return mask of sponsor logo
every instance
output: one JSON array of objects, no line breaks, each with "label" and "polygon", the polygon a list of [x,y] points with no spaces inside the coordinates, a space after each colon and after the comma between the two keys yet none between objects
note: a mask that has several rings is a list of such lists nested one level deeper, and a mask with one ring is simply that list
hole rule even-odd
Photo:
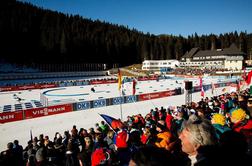
[{"label": "sponsor logo", "polygon": [[12,89],[12,87],[2,87],[4,88],[0,88],[0,91],[11,91]]},{"label": "sponsor logo", "polygon": [[126,103],[129,103],[136,102],[136,96],[126,96]]},{"label": "sponsor logo", "polygon": [[114,98],[112,99],[113,105],[121,104],[124,103],[123,97],[116,97],[118,98]]},{"label": "sponsor logo", "polygon": [[46,85],[41,85],[42,89],[43,88],[55,87],[55,85],[53,84],[44,84]]},{"label": "sponsor logo", "polygon": [[14,119],[15,118],[14,114],[9,114],[11,115],[4,115],[0,116],[0,120],[5,120]]},{"label": "sponsor logo", "polygon": [[47,114],[58,112],[65,111],[65,107],[61,107],[57,108],[45,108],[40,110],[36,110],[32,111],[32,114],[35,115],[49,115]]},{"label": "sponsor logo", "polygon": [[104,99],[100,100],[97,100],[93,101],[93,106],[94,108],[106,106],[106,100]]},{"label": "sponsor logo", "polygon": [[150,94],[143,96],[143,99],[146,99],[157,98],[161,96],[158,94]]},{"label": "sponsor logo", "polygon": [[77,110],[89,109],[90,107],[90,102],[79,102],[81,103],[77,103]]},{"label": "sponsor logo", "polygon": [[22,86],[18,88],[20,89],[28,89],[35,88],[35,86],[31,85],[33,86]]}]

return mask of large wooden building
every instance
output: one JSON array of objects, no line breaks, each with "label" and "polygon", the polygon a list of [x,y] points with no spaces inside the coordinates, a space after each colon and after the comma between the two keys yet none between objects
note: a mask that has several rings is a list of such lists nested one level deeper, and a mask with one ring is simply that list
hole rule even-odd
[{"label": "large wooden building", "polygon": [[182,57],[180,62],[180,66],[183,67],[189,67],[210,68],[215,68],[233,70],[241,70],[243,65],[243,61],[245,53],[241,52],[235,45],[236,44],[232,44],[229,48],[220,49],[212,50],[205,50],[203,51],[198,48],[193,48],[183,56]]}]

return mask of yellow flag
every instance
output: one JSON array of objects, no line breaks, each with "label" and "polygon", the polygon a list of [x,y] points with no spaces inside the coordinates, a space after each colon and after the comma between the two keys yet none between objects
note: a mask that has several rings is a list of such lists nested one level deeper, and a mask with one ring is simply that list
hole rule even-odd
[{"label": "yellow flag", "polygon": [[122,81],[122,75],[120,69],[118,69],[118,89],[120,90],[121,89]]}]

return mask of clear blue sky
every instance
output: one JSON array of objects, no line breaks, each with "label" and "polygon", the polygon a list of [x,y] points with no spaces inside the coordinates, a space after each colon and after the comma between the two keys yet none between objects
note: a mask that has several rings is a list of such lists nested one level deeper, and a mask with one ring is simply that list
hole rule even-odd
[{"label": "clear blue sky", "polygon": [[232,32],[237,31],[238,33],[242,31],[252,32],[252,0],[22,0],[44,8],[75,15],[78,14],[85,18],[90,18],[94,20],[98,19],[104,21],[115,24],[127,26],[131,29],[134,28],[142,32],[146,33],[148,32],[155,35],[164,34],[182,35],[182,36],[186,37],[196,32],[199,35],[212,33],[218,35],[221,33]]}]

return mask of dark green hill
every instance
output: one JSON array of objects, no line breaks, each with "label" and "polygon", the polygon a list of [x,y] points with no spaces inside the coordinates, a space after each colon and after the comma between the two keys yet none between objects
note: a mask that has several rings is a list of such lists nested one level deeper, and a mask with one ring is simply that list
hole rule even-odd
[{"label": "dark green hill", "polygon": [[[54,11],[47,10],[31,5],[33,4],[24,3],[13,0],[2,0],[0,4],[0,61],[4,61],[19,64],[24,64],[33,67],[39,67],[47,65],[48,70],[56,71],[67,66],[67,71],[82,70],[101,70],[101,64],[106,64],[107,68],[123,66],[142,63],[143,59],[178,59],[193,47],[199,47],[202,49],[210,49],[212,44],[217,48],[229,47],[230,43],[235,42],[237,46],[241,48],[246,54],[252,47],[252,35],[242,32],[238,35],[237,32],[227,33],[223,35],[207,35],[199,36],[195,34],[186,38],[180,36],[164,35],[156,36],[149,33],[145,34],[135,29],[128,29],[127,27],[108,23],[97,20],[86,19],[77,15],[67,15]],[[80,67],[70,67],[76,65],[77,63]]]}]

